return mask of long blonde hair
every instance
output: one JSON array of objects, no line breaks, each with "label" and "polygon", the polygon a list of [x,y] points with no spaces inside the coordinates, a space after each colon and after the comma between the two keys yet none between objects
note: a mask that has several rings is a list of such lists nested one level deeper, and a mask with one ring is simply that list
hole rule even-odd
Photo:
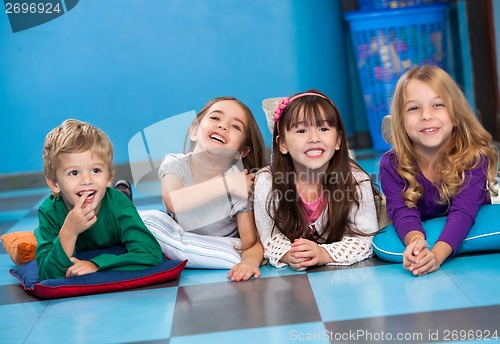
[{"label": "long blonde hair", "polygon": [[419,172],[415,167],[416,162],[419,157],[413,148],[413,144],[406,132],[404,122],[405,89],[410,80],[419,80],[429,86],[442,100],[449,114],[454,127],[448,144],[443,148],[441,157],[434,166],[434,170],[438,173],[440,202],[444,204],[450,204],[451,199],[460,191],[465,179],[465,172],[478,166],[485,157],[488,165],[486,175],[487,187],[493,195],[497,195],[496,186],[496,177],[498,169],[498,152],[492,144],[492,137],[479,122],[470,107],[461,89],[447,72],[436,66],[427,65],[420,67],[415,67],[406,72],[399,80],[397,84],[391,106],[392,130],[394,148],[398,161],[398,173],[406,181],[407,186],[402,195],[408,208],[416,207],[417,202],[423,194],[423,189],[416,179]]}]

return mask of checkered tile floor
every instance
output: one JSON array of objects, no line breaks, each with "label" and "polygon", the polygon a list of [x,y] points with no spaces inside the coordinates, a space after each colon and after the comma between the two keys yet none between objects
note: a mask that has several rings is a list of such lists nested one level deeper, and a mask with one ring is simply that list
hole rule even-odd
[{"label": "checkered tile floor", "polygon": [[[270,266],[262,266],[262,278],[241,283],[228,282],[225,270],[184,270],[178,280],[150,287],[120,292],[47,301],[37,299],[26,293],[8,272],[13,265],[2,247],[0,254],[0,343],[289,343],[314,341],[349,343],[391,343],[456,342],[462,340],[471,343],[485,337],[500,342],[500,253],[495,253],[457,257],[446,262],[439,271],[423,277],[414,278],[398,264],[387,264],[374,257],[348,268],[323,267],[300,273],[287,268],[277,269]],[[37,225],[37,206],[47,194],[46,188],[0,192],[0,234],[16,231],[33,230]],[[161,209],[161,198],[136,195],[135,202],[139,209]]]}]

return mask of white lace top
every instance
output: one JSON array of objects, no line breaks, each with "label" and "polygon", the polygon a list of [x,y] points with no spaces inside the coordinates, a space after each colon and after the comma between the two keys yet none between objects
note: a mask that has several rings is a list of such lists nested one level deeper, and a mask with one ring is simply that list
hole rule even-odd
[{"label": "white lace top", "polygon": [[[268,167],[257,173],[254,186],[254,214],[257,228],[265,251],[263,256],[274,266],[278,268],[287,265],[279,260],[291,249],[291,242],[287,237],[276,229],[273,232],[273,221],[267,212],[267,208],[268,198],[271,194],[272,180],[272,176]],[[372,240],[372,236],[349,236],[345,235],[341,241],[328,244],[320,244],[330,255],[334,261],[327,265],[350,265],[361,261],[370,257],[373,253],[371,245]],[[350,214],[353,223],[359,231],[366,233],[375,233],[378,229],[377,214],[369,177],[364,172],[358,171],[353,171],[353,175],[359,184],[359,192],[361,193],[359,211],[355,205]],[[315,229],[321,234],[325,226],[327,213],[325,207],[325,210],[314,224]]]}]

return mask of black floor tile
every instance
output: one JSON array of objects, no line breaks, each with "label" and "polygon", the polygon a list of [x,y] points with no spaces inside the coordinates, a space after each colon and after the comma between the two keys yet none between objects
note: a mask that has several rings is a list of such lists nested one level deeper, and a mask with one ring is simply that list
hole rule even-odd
[{"label": "black floor tile", "polygon": [[491,336],[496,336],[500,342],[500,305],[468,308],[391,316],[324,323],[332,342],[339,341],[346,343],[370,343],[379,342],[412,343],[451,342],[482,339],[489,335],[490,340],[496,340]]},{"label": "black floor tile", "polygon": [[36,302],[41,300],[27,293],[20,284],[9,284],[7,285],[0,285],[0,305],[16,304],[30,302]]},{"label": "black floor tile", "polygon": [[308,322],[320,321],[320,315],[306,273],[301,275],[267,278],[253,280],[242,283],[218,283],[179,287],[177,301],[174,315],[172,336],[177,336],[213,332]]}]

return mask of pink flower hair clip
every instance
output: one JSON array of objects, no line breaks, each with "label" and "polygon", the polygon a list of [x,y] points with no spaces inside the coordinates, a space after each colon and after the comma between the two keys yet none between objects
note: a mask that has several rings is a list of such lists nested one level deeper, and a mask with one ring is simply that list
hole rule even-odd
[{"label": "pink flower hair clip", "polygon": [[282,99],[281,99],[279,103],[274,112],[273,122],[274,121],[275,123],[276,128],[277,126],[278,133],[279,135],[279,120],[281,116],[283,111],[287,106],[290,102],[290,99],[286,97]]},{"label": "pink flower hair clip", "polygon": [[289,103],[290,102],[289,98],[285,97],[286,98],[281,99],[277,107],[274,112],[274,116],[273,119],[276,124],[279,120],[283,111]]},{"label": "pink flower hair clip", "polygon": [[278,134],[280,134],[279,131],[279,121],[283,111],[288,105],[290,102],[296,99],[306,96],[316,96],[327,100],[333,107],[338,114],[338,111],[332,101],[327,97],[321,94],[320,94],[313,92],[305,92],[296,95],[290,98],[284,97],[286,98],[281,99],[277,107],[274,112],[274,115],[273,120],[277,129]]}]

